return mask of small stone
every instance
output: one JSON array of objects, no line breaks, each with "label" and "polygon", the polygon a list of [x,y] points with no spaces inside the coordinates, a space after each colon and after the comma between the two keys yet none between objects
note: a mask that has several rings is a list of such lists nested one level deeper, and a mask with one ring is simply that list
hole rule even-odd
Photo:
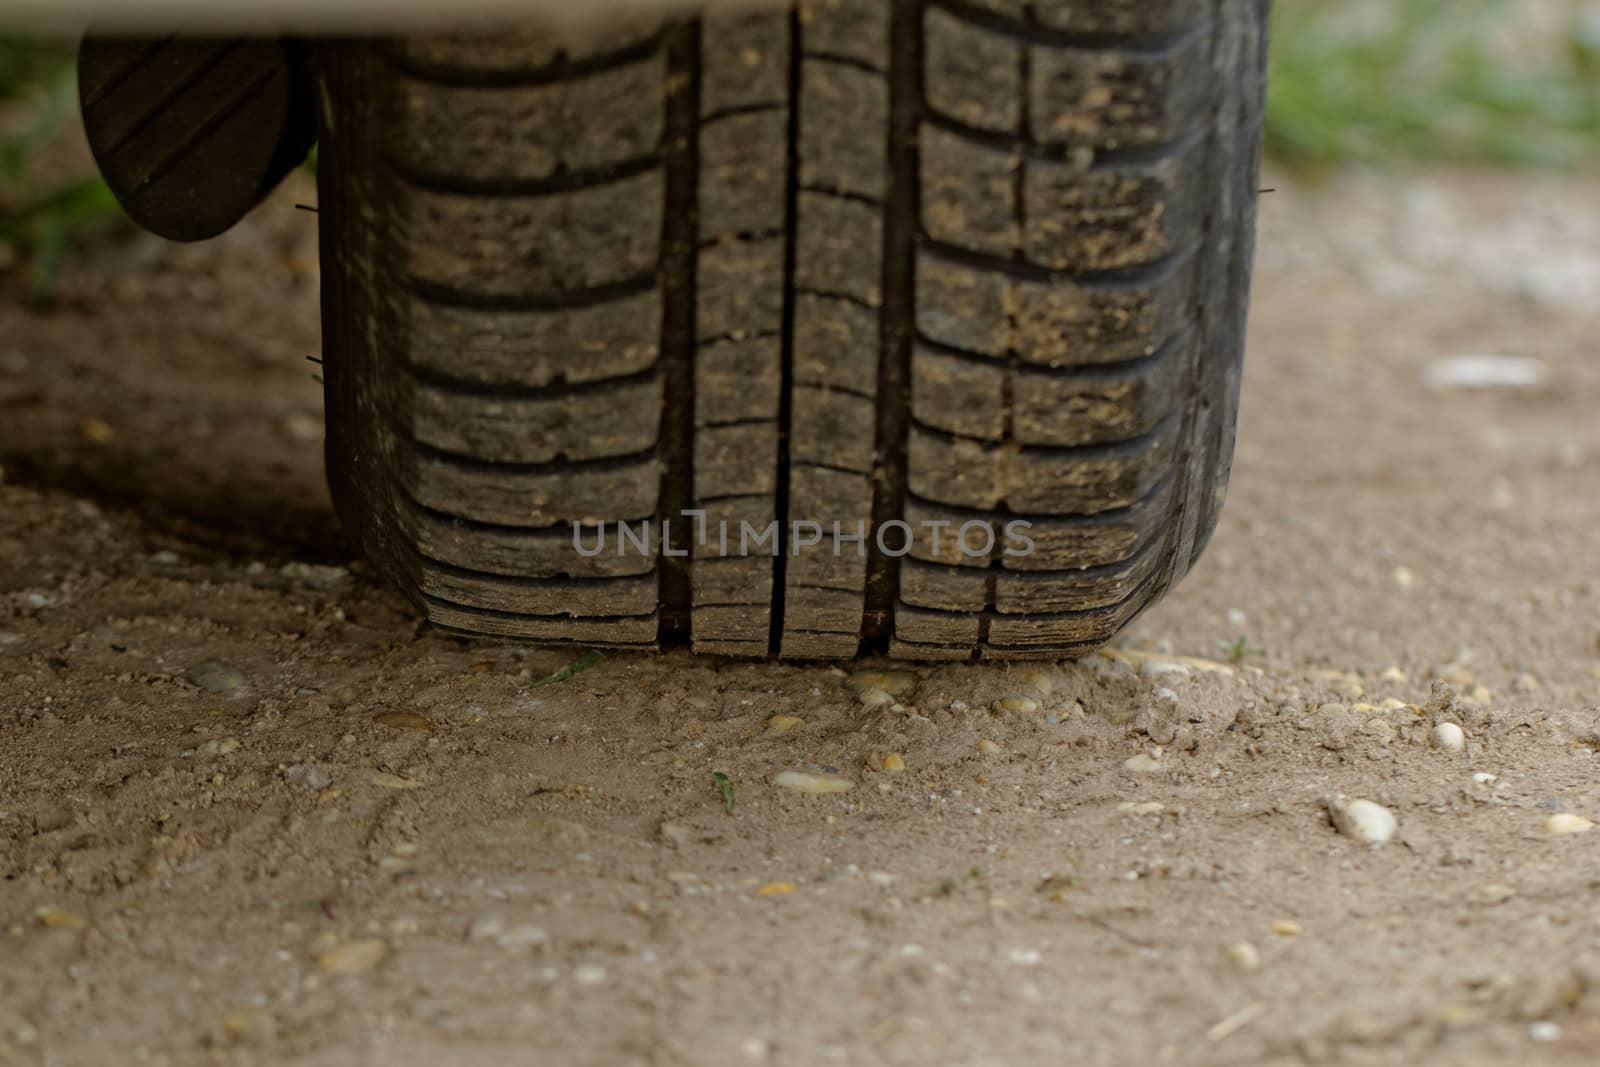
[{"label": "small stone", "polygon": [[1030,671],[1025,676],[1025,680],[1043,695],[1048,696],[1055,691],[1055,681],[1048,675],[1039,671]]},{"label": "small stone", "polygon": [[1136,802],[1126,801],[1118,804],[1118,810],[1138,815],[1161,814],[1165,809],[1165,805],[1160,802],[1151,801],[1143,802]]},{"label": "small stone", "polygon": [[892,696],[901,696],[909,694],[916,685],[916,676],[910,672],[896,671],[861,670],[848,675],[844,684],[849,691],[858,695],[869,689],[879,689]]},{"label": "small stone", "polygon": [[1473,773],[1472,778],[1475,783],[1484,785],[1491,784],[1498,780],[1498,776],[1492,773],[1479,771]]},{"label": "small stone", "polygon": [[1040,950],[1032,948],[1012,948],[1008,953],[1008,959],[1012,964],[1020,966],[1033,966],[1038,964],[1042,958]]},{"label": "small stone", "polygon": [[1396,665],[1391,665],[1382,672],[1379,677],[1382,681],[1398,684],[1406,684],[1408,681],[1408,676]]},{"label": "small stone", "polygon": [[796,716],[784,714],[778,714],[767,719],[765,725],[771,731],[777,733],[787,732],[803,724],[805,720]]},{"label": "small stone", "polygon": [[513,950],[524,950],[541,948],[548,944],[549,938],[547,931],[540,926],[529,924],[519,924],[508,928],[494,938],[495,944],[502,949]]},{"label": "small stone", "polygon": [[989,754],[999,754],[1002,750],[1001,746],[991,740],[984,739],[977,742],[976,748],[980,753]]},{"label": "small stone", "polygon": [[75,913],[52,906],[46,906],[37,909],[35,913],[41,925],[51,929],[82,929],[88,926],[87,920]]},{"label": "small stone", "polygon": [[1424,368],[1423,381],[1430,389],[1461,389],[1528,388],[1543,385],[1548,373],[1546,365],[1538,358],[1489,354],[1471,354],[1437,358],[1428,362]]},{"label": "small stone", "polygon": [[1259,951],[1251,942],[1241,941],[1228,946],[1227,955],[1230,961],[1240,970],[1253,971],[1261,968],[1262,960]]},{"label": "small stone", "polygon": [[791,894],[798,888],[794,882],[771,882],[762,885],[754,891],[758,896],[774,896]]},{"label": "small stone", "polygon": [[1177,695],[1172,689],[1165,687],[1158,687],[1153,694],[1156,700],[1163,702],[1176,704],[1179,699]]},{"label": "small stone", "polygon": [[1472,900],[1477,903],[1489,905],[1497,905],[1505,902],[1515,895],[1515,891],[1510,887],[1500,884],[1487,884],[1476,887],[1471,894]]},{"label": "small stone", "polygon": [[1386,808],[1373,802],[1359,799],[1348,800],[1340,794],[1324,801],[1333,824],[1341,834],[1361,842],[1381,847],[1393,837],[1397,827],[1395,815]]},{"label": "small stone", "polygon": [[1463,750],[1465,745],[1465,738],[1463,730],[1458,724],[1446,721],[1435,725],[1430,734],[1431,743],[1436,747],[1451,752],[1459,752]]},{"label": "small stone", "polygon": [[1594,824],[1591,820],[1573,813],[1562,812],[1550,816],[1544,821],[1543,826],[1546,831],[1553,835],[1569,835],[1587,832],[1593,828]]},{"label": "small stone", "polygon": [[284,770],[283,777],[287,783],[300,785],[312,791],[319,791],[328,787],[331,783],[331,777],[325,769],[315,764],[294,764]]},{"label": "small stone", "polygon": [[190,685],[203,690],[215,692],[222,692],[242,689],[248,684],[246,677],[239,669],[224,661],[215,659],[207,659],[192,666],[180,676],[181,680]]},{"label": "small stone", "polygon": [[1395,585],[1402,591],[1411,591],[1415,585],[1416,581],[1414,573],[1408,568],[1404,566],[1396,566],[1392,572],[1392,578]]},{"label": "small stone", "polygon": [[474,942],[493,941],[505,932],[504,920],[501,916],[491,913],[487,913],[475,917],[470,923],[466,931],[467,940]]},{"label": "small stone", "polygon": [[773,779],[773,784],[779,787],[805,793],[822,794],[844,792],[853,788],[853,782],[840,777],[796,771],[779,772]]},{"label": "small stone", "polygon": [[102,419],[92,417],[80,423],[80,432],[84,440],[96,444],[107,444],[116,438],[116,431]]},{"label": "small stone", "polygon": [[227,755],[238,750],[241,746],[241,742],[235,738],[230,737],[222,740],[218,745],[217,750],[219,755]]},{"label": "small stone", "polygon": [[433,723],[422,715],[409,711],[388,711],[378,713],[372,717],[372,721],[386,727],[423,732],[431,732],[434,728]]},{"label": "small stone", "polygon": [[997,700],[995,706],[997,711],[1027,714],[1038,712],[1040,706],[1038,702],[1028,697],[1020,695],[1010,695]]},{"label": "small stone", "polygon": [[743,1040],[740,1044],[740,1053],[747,1059],[754,1061],[763,1061],[767,1059],[770,1053],[770,1046],[764,1039],[757,1037],[750,1037]]},{"label": "small stone", "polygon": [[1162,770],[1162,765],[1159,761],[1145,753],[1140,753],[1126,759],[1122,764],[1123,769],[1131,773],[1154,773]]},{"label": "small stone", "polygon": [[317,958],[318,965],[325,971],[336,974],[355,974],[369,971],[386,957],[389,949],[384,941],[377,939],[359,939],[338,944],[324,952]]},{"label": "small stone", "polygon": [[1297,937],[1303,932],[1303,928],[1298,922],[1288,919],[1278,919],[1271,922],[1269,929],[1274,935],[1285,937]]},{"label": "small stone", "polygon": [[857,693],[857,701],[866,707],[880,707],[892,704],[896,701],[891,694],[881,688],[871,687]]},{"label": "small stone", "polygon": [[882,770],[891,773],[897,773],[905,771],[906,766],[902,756],[897,753],[890,753],[883,757],[882,764]]},{"label": "small stone", "polygon": [[867,880],[873,885],[877,887],[886,889],[892,886],[896,878],[893,873],[882,871],[873,871],[868,873]]},{"label": "small stone", "polygon": [[1562,1027],[1558,1024],[1548,1021],[1540,1021],[1531,1024],[1528,1029],[1528,1035],[1531,1040],[1543,1043],[1559,1041],[1563,1034]]},{"label": "small stone", "polygon": [[293,441],[312,442],[322,438],[324,427],[324,420],[304,412],[293,412],[282,418],[281,428],[286,437]]},{"label": "small stone", "polygon": [[579,986],[592,987],[602,984],[607,980],[608,974],[604,966],[592,962],[578,965],[574,972],[574,978]]}]

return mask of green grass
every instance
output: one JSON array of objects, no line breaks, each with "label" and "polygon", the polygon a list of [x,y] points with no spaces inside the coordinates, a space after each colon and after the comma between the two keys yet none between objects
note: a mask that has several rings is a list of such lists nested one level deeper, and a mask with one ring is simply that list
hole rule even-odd
[{"label": "green grass", "polygon": [[1265,141],[1268,156],[1292,165],[1447,161],[1565,168],[1594,162],[1600,150],[1600,23],[1593,17],[1542,31],[1528,24],[1528,8],[1517,0],[1280,0],[1274,7]]},{"label": "green grass", "polygon": [[21,274],[29,297],[38,301],[50,297],[63,257],[74,234],[116,215],[116,203],[108,188],[92,173],[64,177],[43,187],[35,187],[31,172],[36,159],[77,120],[76,78],[71,45],[57,41],[43,42],[0,37],[0,107],[5,107],[5,125],[0,128],[0,271],[15,270]]}]

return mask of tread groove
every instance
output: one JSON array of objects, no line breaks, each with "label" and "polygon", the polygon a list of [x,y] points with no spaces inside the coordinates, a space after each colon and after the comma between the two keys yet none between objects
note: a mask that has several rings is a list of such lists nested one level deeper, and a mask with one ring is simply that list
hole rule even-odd
[{"label": "tread groove", "polygon": [[[886,134],[889,175],[883,223],[879,321],[879,360],[876,390],[878,406],[875,440],[876,465],[871,515],[872,530],[880,531],[904,515],[908,489],[908,445],[912,354],[915,329],[915,257],[921,213],[921,185],[917,131],[925,110],[923,46],[923,3],[919,0],[892,0],[890,15],[889,127]],[[860,650],[872,653],[887,653],[894,630],[894,610],[899,598],[899,556],[883,551],[876,536],[869,541]]]},{"label": "tread groove", "polygon": [[770,628],[768,638],[769,655],[777,656],[781,652],[785,628],[792,433],[795,340],[796,284],[800,156],[800,130],[803,48],[802,23],[798,7],[788,11],[789,58],[787,76],[789,106],[787,114],[784,193],[784,237],[781,362],[775,516],[778,525],[776,553],[773,560]]},{"label": "tread groove", "polygon": [[[696,308],[699,143],[698,128],[701,69],[700,23],[696,21],[672,28],[666,39],[668,92],[663,132],[666,187],[660,250],[663,299],[661,358],[665,373],[660,450],[661,463],[660,516],[664,524],[694,508],[694,483]],[[688,647],[692,640],[692,583],[687,556],[691,551],[687,521],[682,521],[670,539],[685,555],[680,557],[665,543],[658,564],[660,614],[658,640],[662,647]],[[672,527],[663,524],[663,541]]]}]

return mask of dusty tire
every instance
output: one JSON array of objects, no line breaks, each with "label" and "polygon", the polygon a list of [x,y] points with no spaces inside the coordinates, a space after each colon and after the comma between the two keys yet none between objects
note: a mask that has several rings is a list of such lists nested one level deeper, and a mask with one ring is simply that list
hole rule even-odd
[{"label": "dusty tire", "polygon": [[[819,0],[802,8],[612,32],[602,48],[556,44],[534,33],[327,45],[321,55],[321,206],[330,477],[341,513],[371,558],[441,626],[465,631],[612,646],[684,645],[725,654],[844,658],[864,648],[919,658],[1072,655],[1103,643],[1188,571],[1216,520],[1230,463],[1254,223],[1267,7],[1257,0]],[[780,551],[755,538],[775,521]]]}]

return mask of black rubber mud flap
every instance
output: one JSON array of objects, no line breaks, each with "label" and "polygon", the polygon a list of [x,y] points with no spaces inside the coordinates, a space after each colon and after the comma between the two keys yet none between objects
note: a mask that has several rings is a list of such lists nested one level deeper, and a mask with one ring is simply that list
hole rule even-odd
[{"label": "black rubber mud flap", "polygon": [[100,37],[89,35],[79,45],[79,83],[81,107],[88,141],[103,176],[128,215],[143,228],[171,240],[190,241],[213,237],[235,224],[308,155],[316,136],[312,78],[299,43],[273,38],[236,39]]}]

